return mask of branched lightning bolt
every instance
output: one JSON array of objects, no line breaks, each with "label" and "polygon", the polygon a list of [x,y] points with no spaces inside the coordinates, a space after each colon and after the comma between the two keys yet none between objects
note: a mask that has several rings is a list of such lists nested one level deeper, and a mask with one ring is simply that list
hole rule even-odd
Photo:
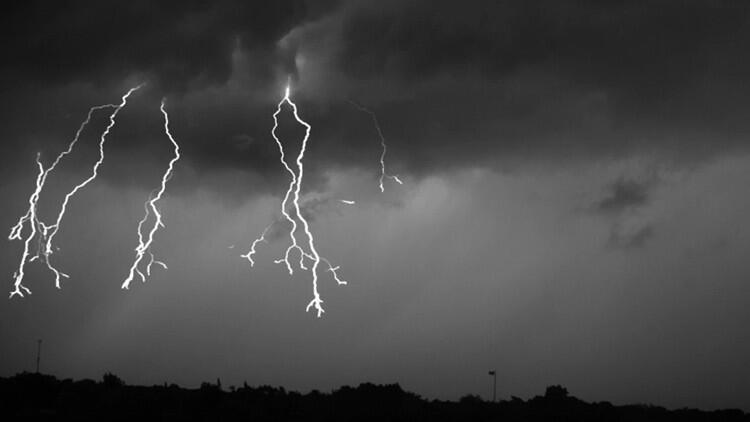
[{"label": "branched lightning bolt", "polygon": [[376,115],[373,111],[351,100],[348,101],[361,111],[369,114],[370,115],[376,129],[381,142],[382,151],[380,156],[381,174],[379,181],[379,187],[382,193],[384,190],[384,179],[388,178],[393,180],[402,186],[403,183],[397,175],[391,175],[386,173],[385,162],[385,158],[387,151],[387,145]]},{"label": "branched lightning bolt", "polygon": [[121,103],[115,106],[113,111],[109,117],[109,123],[100,137],[99,148],[99,158],[93,167],[92,174],[82,182],[74,187],[64,198],[61,208],[55,223],[49,229],[49,233],[46,239],[46,243],[44,251],[48,265],[56,275],[56,287],[59,287],[59,280],[61,275],[67,278],[66,274],[61,273],[49,264],[49,257],[53,252],[52,246],[54,238],[58,231],[70,200],[76,193],[86,186],[98,176],[98,170],[104,160],[104,146],[106,142],[107,136],[116,123],[116,118],[121,109],[126,106],[128,98],[132,93],[144,86],[142,84],[128,90],[121,98]]},{"label": "branched lightning bolt", "polygon": [[[155,264],[167,269],[167,265],[163,262],[155,259],[154,255],[150,250],[155,234],[160,227],[164,227],[162,220],[162,216],[157,208],[156,204],[162,197],[166,189],[166,185],[173,175],[174,164],[180,159],[180,148],[170,132],[169,127],[169,117],[165,107],[165,100],[162,99],[160,109],[164,117],[164,129],[167,136],[173,145],[174,149],[174,156],[169,163],[168,167],[163,176],[159,190],[155,193],[150,194],[148,199],[144,205],[145,211],[144,217],[140,221],[138,225],[138,232],[139,244],[135,249],[136,253],[136,257],[130,269],[128,276],[121,287],[127,290],[136,273],[144,283],[147,275],[151,276],[151,267]],[[145,239],[142,230],[144,225],[149,218],[152,211],[154,215],[154,224]],[[150,257],[148,262],[145,267],[146,271],[146,275],[139,269],[139,265],[147,253]]]},{"label": "branched lightning bolt", "polygon": [[[281,211],[285,218],[291,223],[292,227],[290,231],[291,245],[287,248],[284,258],[274,261],[277,263],[285,263],[290,275],[294,273],[289,260],[289,255],[294,248],[300,252],[300,268],[307,269],[304,265],[304,257],[307,256],[312,259],[312,256],[306,255],[305,251],[298,245],[296,237],[297,224],[296,220],[291,217],[287,211],[287,205],[298,179],[297,175],[286,162],[285,157],[285,152],[282,144],[276,134],[278,127],[278,116],[281,112],[282,105],[289,99],[290,89],[289,84],[285,91],[285,95],[279,103],[273,116],[274,124],[271,133],[280,151],[280,161],[291,176],[289,187],[282,202]],[[304,155],[305,145],[310,129],[309,125],[305,124],[306,131],[300,155]],[[295,113],[295,119],[300,120]]]},{"label": "branched lightning bolt", "polygon": [[249,251],[245,254],[240,256],[246,259],[250,262],[250,266],[253,267],[255,262],[252,257],[257,253],[256,248],[257,245],[262,242],[268,242],[265,238],[266,234],[272,225],[268,225],[263,231],[260,237],[254,240]]},{"label": "branched lightning bolt", "polygon": [[[68,275],[57,270],[49,261],[49,256],[53,253],[52,244],[52,239],[57,232],[68,202],[74,193],[96,177],[96,170],[103,160],[103,145],[107,134],[114,124],[114,120],[118,112],[126,103],[127,97],[141,86],[138,86],[128,91],[123,98],[121,105],[108,104],[91,107],[88,112],[86,119],[81,123],[73,139],[69,144],[67,149],[60,153],[49,167],[45,170],[38,153],[36,160],[39,172],[36,182],[36,188],[29,199],[29,209],[25,215],[21,217],[16,225],[11,230],[8,240],[21,240],[23,229],[28,221],[31,230],[24,242],[24,249],[18,270],[14,274],[14,288],[10,294],[11,299],[14,295],[23,297],[23,293],[31,294],[31,290],[23,285],[25,264],[40,259],[55,274],[55,286],[60,289],[60,277],[68,278]],[[78,186],[70,193],[66,197],[55,224],[48,225],[38,219],[37,204],[47,178],[65,156],[71,153],[85,127],[89,124],[94,112],[107,108],[115,108],[110,117],[110,124],[102,135],[100,142],[100,159],[94,167],[94,175]],[[35,236],[37,236],[37,246],[36,253],[31,257],[30,244]]]},{"label": "branched lightning bolt", "polygon": [[[306,307],[306,312],[315,307],[319,318],[324,311],[322,305],[323,301],[320,296],[318,289],[318,267],[321,261],[325,262],[335,281],[341,285],[348,283],[339,278],[337,271],[340,267],[333,267],[329,261],[318,253],[307,221],[302,214],[299,203],[301,187],[304,174],[303,160],[311,130],[311,126],[299,117],[297,106],[290,98],[290,85],[287,85],[284,96],[278,104],[273,116],[274,124],[271,133],[280,151],[280,162],[291,176],[291,180],[282,203],[281,210],[284,217],[292,226],[290,232],[291,244],[286,250],[283,258],[273,261],[279,264],[284,262],[289,273],[293,275],[293,268],[290,261],[290,254],[296,250],[300,255],[299,265],[301,269],[306,270],[305,259],[312,261],[311,271],[313,279],[313,298]],[[295,120],[306,128],[300,151],[295,161],[297,169],[296,173],[286,161],[284,147],[276,133],[278,126],[278,117],[285,102],[292,108]],[[270,226],[253,242],[250,251],[241,257],[248,258],[252,267],[254,263],[252,256],[256,253],[255,249],[258,243],[265,242],[265,235]],[[307,241],[307,250],[299,244],[296,235],[299,226],[297,219],[301,222]],[[293,217],[287,210],[291,197]]]},{"label": "branched lightning bolt", "polygon": [[30,223],[31,231],[24,242],[24,248],[19,268],[14,274],[14,288],[11,292],[9,297],[12,298],[15,294],[23,297],[23,293],[31,294],[30,290],[22,284],[23,281],[25,264],[29,258],[31,241],[37,233],[39,225],[39,221],[36,212],[38,198],[44,184],[45,177],[47,173],[44,168],[39,159],[39,154],[37,154],[36,161],[39,171],[36,181],[36,188],[29,200],[29,209],[25,215],[21,217],[17,225],[13,227],[9,236],[9,240],[20,240],[23,227],[27,221]]}]

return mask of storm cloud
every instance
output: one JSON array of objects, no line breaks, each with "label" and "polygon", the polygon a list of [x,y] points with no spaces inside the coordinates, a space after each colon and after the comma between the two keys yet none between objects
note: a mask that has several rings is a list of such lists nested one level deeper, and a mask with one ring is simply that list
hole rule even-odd
[{"label": "storm cloud", "polygon": [[[726,152],[745,150],[750,92],[743,76],[750,73],[748,9],[739,1],[650,2],[646,4],[615,2],[548,2],[476,1],[348,2],[344,3],[288,1],[262,5],[224,1],[209,4],[182,1],[179,6],[144,2],[49,5],[31,2],[15,5],[4,16],[4,90],[18,98],[6,114],[27,122],[34,109],[32,90],[59,91],[69,113],[82,113],[92,101],[111,102],[126,88],[122,81],[151,81],[151,96],[178,93],[171,105],[189,109],[191,128],[181,137],[197,170],[213,166],[262,169],[274,152],[268,147],[268,116],[288,75],[295,79],[295,94],[314,127],[312,152],[329,166],[364,166],[378,146],[371,124],[345,100],[358,100],[378,113],[391,148],[393,165],[421,174],[480,163],[501,168],[531,159],[623,156],[647,150],[690,162]],[[28,127],[19,127],[5,137],[12,139],[28,132]],[[262,141],[251,144],[237,144],[238,135]]]}]

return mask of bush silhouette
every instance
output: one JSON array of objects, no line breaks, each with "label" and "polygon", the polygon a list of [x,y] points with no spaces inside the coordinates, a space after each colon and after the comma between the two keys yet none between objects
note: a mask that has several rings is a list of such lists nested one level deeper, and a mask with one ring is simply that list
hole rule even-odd
[{"label": "bush silhouette", "polygon": [[105,388],[114,388],[123,387],[125,384],[119,377],[109,372],[108,372],[103,375],[102,379],[102,383]]}]

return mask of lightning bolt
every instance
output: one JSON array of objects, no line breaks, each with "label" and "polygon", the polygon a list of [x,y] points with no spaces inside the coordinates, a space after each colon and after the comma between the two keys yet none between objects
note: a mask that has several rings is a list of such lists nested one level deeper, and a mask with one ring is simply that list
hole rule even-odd
[{"label": "lightning bolt", "polygon": [[265,238],[266,233],[270,229],[272,225],[268,225],[263,231],[260,237],[254,240],[249,251],[245,254],[240,256],[246,259],[250,262],[250,266],[253,267],[255,263],[252,257],[257,253],[256,248],[257,245],[262,242],[268,242]]},{"label": "lightning bolt", "polygon": [[380,156],[381,174],[379,181],[379,186],[381,193],[384,192],[384,179],[391,179],[403,186],[403,183],[397,175],[391,175],[386,173],[385,160],[387,149],[386,141],[375,113],[369,109],[351,100],[348,101],[361,111],[370,115],[376,129],[381,142],[382,151]]},{"label": "lightning bolt", "polygon": [[9,297],[12,298],[15,294],[23,297],[24,293],[31,294],[31,290],[26,287],[22,284],[25,273],[24,270],[27,260],[29,260],[31,241],[37,233],[40,224],[36,212],[38,199],[44,184],[48,171],[45,171],[37,153],[36,161],[39,171],[39,173],[36,179],[36,188],[29,199],[29,209],[25,215],[21,217],[17,225],[13,227],[9,236],[9,240],[20,240],[22,235],[21,233],[27,221],[30,223],[31,231],[24,242],[24,248],[19,268],[14,274],[14,288],[11,292]]},{"label": "lightning bolt", "polygon": [[[90,108],[85,119],[79,127],[73,139],[69,144],[67,149],[60,153],[49,167],[45,170],[38,153],[36,160],[39,171],[36,181],[36,187],[29,199],[29,208],[27,212],[11,230],[8,240],[21,240],[23,231],[27,222],[32,229],[24,241],[24,248],[18,270],[14,274],[14,288],[10,294],[11,298],[16,295],[23,297],[24,293],[31,294],[31,290],[24,286],[23,281],[26,263],[40,259],[55,276],[55,286],[60,289],[60,278],[70,278],[67,274],[61,272],[51,264],[49,258],[53,254],[52,241],[58,230],[69,201],[72,196],[96,177],[98,168],[104,159],[103,147],[108,133],[115,123],[116,116],[122,107],[126,105],[128,96],[143,85],[131,89],[122,97],[122,101],[119,105],[113,104],[98,105]],[[115,108],[110,115],[110,123],[101,136],[99,145],[100,157],[94,166],[93,175],[77,186],[67,194],[57,218],[55,224],[48,225],[38,219],[37,206],[39,198],[49,175],[57,166],[63,158],[71,153],[85,127],[89,124],[94,112],[108,108]],[[37,244],[36,253],[31,257],[31,242],[37,236]]]},{"label": "lightning bolt", "polygon": [[[136,257],[130,269],[128,276],[121,286],[124,289],[128,289],[131,282],[137,274],[144,283],[147,275],[151,276],[151,268],[155,264],[167,269],[167,265],[163,262],[155,259],[154,255],[150,250],[155,234],[160,227],[164,227],[162,220],[162,216],[157,207],[156,204],[162,197],[166,189],[166,184],[172,178],[175,163],[180,159],[180,148],[169,130],[169,117],[165,107],[165,99],[162,99],[160,109],[164,117],[164,129],[166,134],[174,148],[174,156],[169,163],[167,169],[162,178],[160,187],[155,194],[152,192],[144,205],[145,212],[143,217],[140,221],[137,229],[138,233],[139,243],[135,249],[136,253]],[[143,228],[150,216],[152,211],[154,215],[154,224],[144,239]],[[149,256],[149,261],[145,266],[146,276],[139,268],[139,265],[147,253]]]},{"label": "lightning bolt", "polygon": [[345,200],[341,199],[343,200],[339,200],[339,202],[348,205],[355,205],[356,203],[355,201],[351,200]]},{"label": "lightning bolt", "polygon": [[[311,130],[311,126],[299,117],[297,106],[290,98],[290,84],[288,83],[285,89],[284,96],[278,104],[273,116],[274,124],[271,134],[280,151],[280,161],[291,177],[289,185],[281,205],[281,211],[284,217],[291,225],[290,235],[291,243],[286,250],[283,258],[273,261],[278,264],[284,263],[290,275],[294,273],[290,258],[290,254],[295,250],[300,253],[299,266],[302,270],[308,270],[304,259],[312,260],[312,265],[309,269],[312,274],[313,298],[306,307],[306,312],[314,308],[320,318],[324,310],[318,288],[318,268],[321,262],[328,264],[328,270],[339,285],[348,284],[338,276],[339,267],[333,267],[329,260],[319,255],[314,242],[314,238],[310,230],[308,222],[302,214],[299,202],[301,189],[304,173],[303,161]],[[287,162],[285,151],[282,143],[276,133],[278,126],[278,117],[285,103],[291,107],[295,120],[306,129],[300,151],[295,161],[296,165],[296,173]],[[265,236],[270,226],[265,229],[262,235],[253,242],[249,252],[242,256],[250,261],[251,265],[255,265],[252,257],[256,252],[256,246],[261,242],[266,242]],[[301,223],[307,242],[307,250],[299,243],[296,234]],[[292,204],[292,215],[287,210],[290,200]]]}]

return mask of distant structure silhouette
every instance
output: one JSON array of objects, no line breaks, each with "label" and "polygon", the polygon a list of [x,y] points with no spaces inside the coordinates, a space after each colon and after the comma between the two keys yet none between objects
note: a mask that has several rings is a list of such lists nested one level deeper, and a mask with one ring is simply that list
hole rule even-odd
[{"label": "distant structure silhouette", "polygon": [[492,401],[493,403],[496,402],[496,370],[491,370],[490,372],[489,370],[489,375],[493,377],[493,386]]},{"label": "distant structure silhouette", "polygon": [[36,360],[36,373],[39,374],[40,366],[40,353],[42,340],[40,339],[38,339],[37,357]]}]

